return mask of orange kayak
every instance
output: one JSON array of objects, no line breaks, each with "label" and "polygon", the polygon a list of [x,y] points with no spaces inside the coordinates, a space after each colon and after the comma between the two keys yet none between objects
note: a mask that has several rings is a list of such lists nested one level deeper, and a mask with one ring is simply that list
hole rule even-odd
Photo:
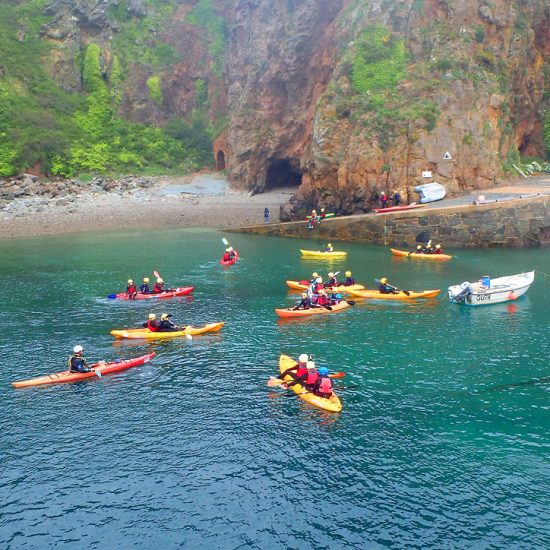
[{"label": "orange kayak", "polygon": [[403,257],[409,257],[413,259],[423,260],[428,261],[446,261],[452,259],[452,255],[442,254],[428,254],[412,252],[411,253],[391,248],[390,249],[392,254],[396,256]]},{"label": "orange kayak", "polygon": [[361,290],[350,292],[353,296],[370,299],[389,300],[410,300],[432,298],[436,296],[440,293],[440,288],[435,290],[430,290],[415,292],[417,291],[407,291],[408,295],[403,291],[399,291],[399,293],[391,294],[382,293],[377,290]]},{"label": "orange kayak", "polygon": [[280,317],[285,318],[292,318],[305,317],[309,316],[322,314],[335,313],[343,310],[351,306],[350,304],[343,300],[337,304],[330,306],[330,310],[323,307],[298,310],[294,310],[291,308],[287,308],[275,309],[275,313]]},{"label": "orange kayak", "polygon": [[80,381],[98,376],[97,371],[100,375],[116,373],[148,362],[154,357],[155,353],[153,352],[150,354],[128,360],[124,360],[108,363],[98,363],[91,365],[92,371],[85,373],[73,373],[69,371],[64,371],[54,374],[39,377],[23,381],[13,382],[12,386],[16,388],[20,388]]}]

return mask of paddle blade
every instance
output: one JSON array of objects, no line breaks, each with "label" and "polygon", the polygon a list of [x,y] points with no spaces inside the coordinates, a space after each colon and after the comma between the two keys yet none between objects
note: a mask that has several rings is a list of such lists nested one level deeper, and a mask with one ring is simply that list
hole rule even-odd
[{"label": "paddle blade", "polygon": [[339,379],[340,378],[344,378],[346,374],[345,372],[334,372],[336,373],[331,373],[329,374],[329,378]]},{"label": "paddle blade", "polygon": [[102,378],[102,373],[100,371],[94,370],[95,375],[99,378]]},{"label": "paddle blade", "polygon": [[186,339],[191,341],[193,338],[191,334],[186,334]]},{"label": "paddle blade", "polygon": [[351,300],[346,300],[346,301],[350,306],[354,306],[356,303],[355,301]]},{"label": "paddle blade", "polygon": [[226,246],[230,245],[229,244],[228,240],[225,238],[223,238],[221,239],[223,244]]},{"label": "paddle blade", "polygon": [[107,298],[112,300],[116,299],[117,295],[116,297],[116,294],[111,294],[107,296]]},{"label": "paddle blade", "polygon": [[154,276],[158,279],[159,278],[161,278],[159,272],[155,270],[153,272]]},{"label": "paddle blade", "polygon": [[280,386],[285,383],[284,382],[284,381],[278,378],[274,377],[270,377],[270,378],[267,382],[267,386],[270,387],[275,387]]}]

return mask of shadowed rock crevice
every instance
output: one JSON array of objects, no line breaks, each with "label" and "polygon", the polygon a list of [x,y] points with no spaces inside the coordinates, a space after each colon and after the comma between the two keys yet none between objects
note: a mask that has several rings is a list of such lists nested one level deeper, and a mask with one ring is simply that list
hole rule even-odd
[{"label": "shadowed rock crevice", "polygon": [[298,187],[302,181],[302,172],[297,166],[297,161],[285,159],[272,159],[268,164],[266,178],[265,191],[282,187]]}]

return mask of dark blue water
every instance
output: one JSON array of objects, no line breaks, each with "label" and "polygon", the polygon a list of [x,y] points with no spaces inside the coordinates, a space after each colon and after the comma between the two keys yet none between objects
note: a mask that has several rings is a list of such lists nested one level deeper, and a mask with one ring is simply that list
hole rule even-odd
[{"label": "dark blue water", "polygon": [[[514,303],[469,309],[449,304],[444,295],[437,301],[409,304],[360,303],[345,312],[297,322],[278,323],[272,308],[292,303],[283,280],[305,278],[314,270],[327,272],[322,263],[301,261],[297,250],[307,242],[226,234],[243,258],[237,266],[224,270],[217,262],[223,250],[220,234],[200,229],[168,232],[82,235],[0,242],[1,274],[6,290],[1,308],[0,433],[0,548],[435,548],[549,548],[550,355],[548,342],[550,285],[540,273],[526,296]],[[357,279],[372,287],[374,277],[387,276],[400,287],[417,289],[442,288],[487,274],[498,276],[534,269],[550,274],[549,251],[459,251],[451,263],[436,265],[392,258],[386,248],[345,244],[349,261],[329,265],[336,270],[352,269]],[[276,373],[279,353],[295,356],[304,351],[314,354],[318,363],[348,374],[336,384],[345,409],[339,416],[312,408],[291,393],[266,388],[267,377]],[[10,382],[62,370],[66,357],[77,342],[85,347],[88,358],[109,360],[156,351],[156,359],[143,367],[79,384],[13,390]],[[225,320],[221,334],[160,343],[114,342],[109,330],[141,324],[149,312],[173,312],[176,322],[196,324]],[[169,284],[195,284],[194,296],[160,304],[111,302],[103,297],[124,287],[128,276],[138,280],[156,268]]]}]

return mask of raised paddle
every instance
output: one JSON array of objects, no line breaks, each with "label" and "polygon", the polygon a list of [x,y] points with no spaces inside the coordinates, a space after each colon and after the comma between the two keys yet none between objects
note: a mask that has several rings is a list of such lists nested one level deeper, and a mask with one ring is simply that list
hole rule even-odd
[{"label": "raised paddle", "polygon": [[[276,387],[281,385],[286,384],[286,381],[276,377],[270,377],[270,378],[267,383],[268,388],[269,387]],[[336,379],[344,378],[346,374],[345,372],[334,372],[336,373],[331,373],[329,374],[329,378]]]},{"label": "raised paddle", "polygon": [[[403,290],[396,287],[392,285],[386,283],[387,286],[396,291],[399,293],[399,292],[403,292],[405,295],[410,296],[410,291]],[[381,284],[381,283],[380,279],[374,279],[376,284]]]}]

